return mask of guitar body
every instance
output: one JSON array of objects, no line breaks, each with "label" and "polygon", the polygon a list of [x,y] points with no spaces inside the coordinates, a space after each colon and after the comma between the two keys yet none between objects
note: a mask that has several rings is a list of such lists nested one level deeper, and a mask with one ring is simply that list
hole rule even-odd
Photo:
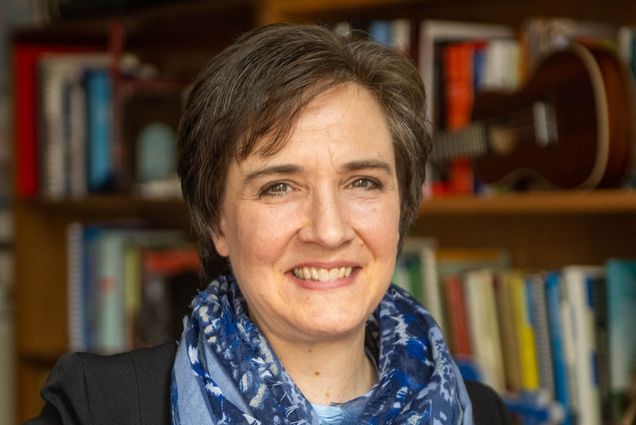
[{"label": "guitar body", "polygon": [[[632,166],[634,154],[631,125],[632,114],[631,81],[627,71],[613,54],[601,49],[573,46],[548,56],[524,88],[512,94],[484,93],[476,97],[473,112],[473,120],[485,122],[487,134],[507,134],[505,142],[510,145],[498,150],[490,140],[487,154],[475,160],[476,171],[484,182],[509,185],[528,184],[567,189],[618,186],[623,182]],[[556,137],[548,143],[538,143],[531,127],[518,127],[514,121],[519,119],[515,111],[530,111],[538,103],[548,106]],[[531,115],[526,121],[532,123]]]}]

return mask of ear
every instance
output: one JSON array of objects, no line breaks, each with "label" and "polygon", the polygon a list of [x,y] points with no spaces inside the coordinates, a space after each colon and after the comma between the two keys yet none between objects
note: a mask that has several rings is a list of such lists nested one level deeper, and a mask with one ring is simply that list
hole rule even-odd
[{"label": "ear", "polygon": [[226,232],[225,231],[226,225],[224,217],[220,217],[219,224],[216,230],[211,230],[210,235],[214,244],[216,250],[218,254],[224,257],[229,257],[229,248],[226,236],[225,237]]}]

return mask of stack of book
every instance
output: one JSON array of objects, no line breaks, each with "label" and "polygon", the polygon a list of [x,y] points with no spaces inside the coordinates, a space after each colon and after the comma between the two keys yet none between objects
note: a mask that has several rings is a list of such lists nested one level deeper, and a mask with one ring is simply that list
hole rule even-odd
[{"label": "stack of book", "polygon": [[181,231],[147,229],[137,223],[71,223],[67,233],[68,259],[69,331],[72,350],[110,353],[177,340],[182,330],[182,321],[199,286],[199,265],[198,254]]},{"label": "stack of book", "polygon": [[433,239],[417,238],[407,241],[398,261],[394,281],[416,296],[438,321],[446,336],[453,354],[461,366],[468,366],[472,377],[477,377],[503,394],[514,412],[525,419],[524,423],[540,423],[587,424],[616,423],[625,412],[630,382],[636,368],[636,335],[630,328],[636,321],[636,259],[608,259],[604,265],[565,265],[560,270],[531,271],[512,268],[506,250],[490,248],[453,249],[438,247]]}]

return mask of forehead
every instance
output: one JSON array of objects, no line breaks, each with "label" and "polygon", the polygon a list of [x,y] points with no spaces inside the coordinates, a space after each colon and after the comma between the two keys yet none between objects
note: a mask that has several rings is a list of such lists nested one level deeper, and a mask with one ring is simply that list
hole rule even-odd
[{"label": "forehead", "polygon": [[285,137],[273,152],[267,152],[268,147],[277,141],[264,137],[257,141],[255,148],[247,158],[251,162],[267,162],[300,152],[312,152],[318,155],[323,150],[327,150],[333,155],[342,156],[353,155],[374,158],[381,157],[385,160],[393,159],[393,147],[388,124],[383,109],[372,94],[366,88],[354,83],[345,83],[318,94],[302,108]]}]

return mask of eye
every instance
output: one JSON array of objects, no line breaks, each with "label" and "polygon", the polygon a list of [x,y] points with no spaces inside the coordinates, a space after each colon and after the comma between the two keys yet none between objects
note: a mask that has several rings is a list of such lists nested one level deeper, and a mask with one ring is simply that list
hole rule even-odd
[{"label": "eye", "polygon": [[288,183],[282,182],[277,182],[272,184],[267,185],[262,188],[259,193],[260,196],[282,196],[287,193],[292,191],[292,187]]},{"label": "eye", "polygon": [[350,183],[350,187],[358,189],[371,190],[378,189],[382,188],[382,184],[376,179],[365,177],[357,178]]}]

